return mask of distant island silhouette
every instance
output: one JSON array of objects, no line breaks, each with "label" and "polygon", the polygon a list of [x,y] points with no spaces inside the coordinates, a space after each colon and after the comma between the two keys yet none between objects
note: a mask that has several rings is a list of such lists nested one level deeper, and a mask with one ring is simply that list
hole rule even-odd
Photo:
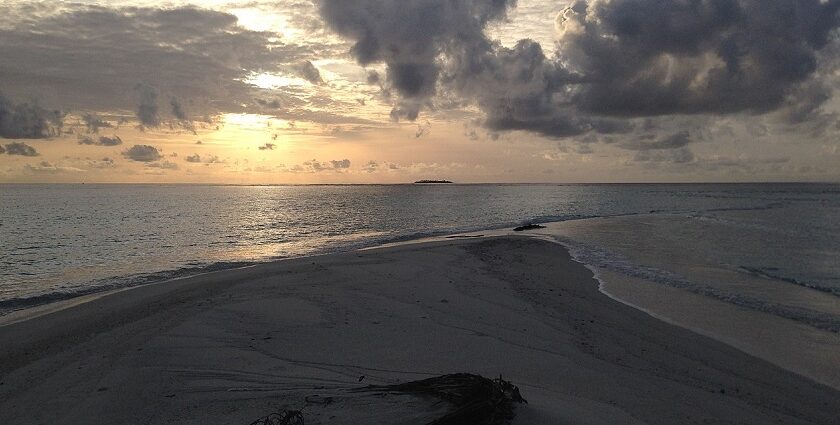
[{"label": "distant island silhouette", "polygon": [[452,181],[444,180],[419,180],[414,182],[414,184],[449,184],[453,183]]}]

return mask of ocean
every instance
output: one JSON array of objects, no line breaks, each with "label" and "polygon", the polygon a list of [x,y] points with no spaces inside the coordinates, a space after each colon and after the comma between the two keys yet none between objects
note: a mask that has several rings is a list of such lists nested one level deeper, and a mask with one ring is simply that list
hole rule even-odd
[{"label": "ocean", "polygon": [[539,233],[568,247],[576,259],[591,267],[606,294],[666,320],[691,329],[828,384],[840,387],[840,184],[817,184],[451,185],[212,186],[178,185],[0,185],[0,314],[82,295],[283,258],[356,249],[438,235],[511,227],[524,223],[553,223]]}]

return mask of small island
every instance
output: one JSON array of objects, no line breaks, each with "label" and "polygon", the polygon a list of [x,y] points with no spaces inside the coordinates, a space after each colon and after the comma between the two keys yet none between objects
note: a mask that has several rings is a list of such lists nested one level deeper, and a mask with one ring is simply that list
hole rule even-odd
[{"label": "small island", "polygon": [[423,179],[425,180],[419,180],[414,182],[414,184],[450,184],[454,183],[452,181],[444,180],[427,180]]}]

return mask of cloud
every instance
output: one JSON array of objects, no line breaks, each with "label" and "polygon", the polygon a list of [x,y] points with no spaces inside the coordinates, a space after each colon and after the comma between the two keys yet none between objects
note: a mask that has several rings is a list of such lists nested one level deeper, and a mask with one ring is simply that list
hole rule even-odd
[{"label": "cloud", "polygon": [[280,164],[276,166],[261,166],[249,167],[242,170],[246,172],[267,173],[273,173],[284,169],[284,165]]},{"label": "cloud", "polygon": [[319,70],[309,60],[305,60],[295,67],[295,69],[300,76],[311,83],[317,85],[324,83]]},{"label": "cloud", "polygon": [[134,89],[138,97],[138,103],[136,113],[138,119],[142,125],[153,127],[156,127],[160,125],[159,108],[157,102],[158,93],[156,88],[146,83],[138,83]]},{"label": "cloud", "polygon": [[372,173],[377,171],[380,165],[378,162],[371,160],[365,165],[364,170],[369,173]]},{"label": "cloud", "polygon": [[242,112],[243,104],[252,110],[252,98],[264,91],[247,82],[254,72],[282,73],[305,60],[329,51],[330,46],[313,39],[302,45],[291,42],[280,34],[267,31],[253,31],[241,26],[236,16],[230,13],[193,6],[137,7],[51,2],[36,4],[15,2],[0,5],[0,58],[0,85],[9,95],[18,98],[37,97],[52,105],[62,105],[63,109],[106,111],[133,109],[142,125],[151,127],[159,125],[162,113],[160,99],[175,99],[181,109],[173,108],[172,115],[183,122],[190,116],[211,116],[224,112]]},{"label": "cloud", "polygon": [[4,154],[5,153],[5,149],[1,144],[0,146],[0,154]]},{"label": "cloud", "polygon": [[148,163],[162,159],[163,157],[156,147],[147,145],[135,145],[122,153],[123,156],[130,160],[140,162],[144,162]]},{"label": "cloud", "polygon": [[120,145],[123,143],[122,139],[118,136],[114,135],[113,137],[103,136],[98,137],[95,141],[92,137],[84,137],[79,140],[78,143],[84,145],[109,146],[115,146]]},{"label": "cloud", "polygon": [[371,85],[373,85],[380,84],[381,80],[379,73],[375,70],[369,70],[366,77],[366,82]]},{"label": "cloud", "polygon": [[82,121],[85,125],[89,133],[98,133],[100,128],[110,128],[114,126],[110,123],[93,114],[87,113],[82,116]]},{"label": "cloud", "polygon": [[265,143],[265,144],[258,147],[259,150],[273,150],[276,148],[276,144],[272,143]]},{"label": "cloud", "polygon": [[[641,139],[629,140],[619,144],[619,146],[625,149],[641,151],[650,150],[657,150],[679,149],[691,143],[690,133],[687,131],[681,131],[671,135],[650,141]],[[647,139],[653,138],[653,136],[648,136]]]},{"label": "cloud", "polygon": [[431,129],[431,124],[428,120],[423,124],[418,124],[417,129],[415,133],[415,138],[419,138],[423,136],[424,135],[429,133]]},{"label": "cloud", "polygon": [[[488,22],[501,20],[513,2],[504,1],[368,0],[322,0],[319,11],[331,29],[354,43],[350,52],[361,65],[386,64],[386,86],[399,94],[391,119],[416,119],[419,113],[441,89],[475,103],[485,115],[484,126],[492,131],[523,130],[557,138],[590,134],[628,134],[637,131],[633,118],[684,115],[764,114],[783,109],[782,118],[789,123],[819,120],[830,122],[832,117],[819,112],[827,100],[828,86],[820,80],[834,74],[820,66],[834,66],[833,61],[820,59],[822,50],[837,39],[839,0],[707,0],[662,2],[658,0],[576,0],[556,17],[557,48],[549,57],[537,42],[525,39],[508,48],[492,41],[484,32]],[[378,74],[369,74],[368,83],[381,84]]]},{"label": "cloud", "polygon": [[5,150],[8,155],[16,155],[33,157],[39,155],[36,149],[22,142],[13,142],[5,145]]},{"label": "cloud", "polygon": [[63,166],[56,165],[47,161],[42,161],[36,165],[28,164],[24,165],[24,170],[31,173],[46,174],[74,173],[85,172],[88,170],[80,169],[75,167],[71,167]]},{"label": "cloud", "polygon": [[779,107],[788,94],[817,70],[817,52],[829,42],[829,34],[837,25],[837,14],[840,2],[812,0],[715,0],[664,3],[652,0],[595,1],[589,3],[578,1],[557,19],[566,58],[586,78],[575,100],[584,110],[624,116],[688,113],[730,113],[742,111],[764,112]]},{"label": "cloud", "polygon": [[[467,0],[454,2],[447,0],[322,0],[318,10],[328,26],[339,34],[354,42],[350,52],[360,65],[386,63],[387,84],[406,99],[421,100],[434,96],[441,69],[438,57],[452,47],[477,48],[489,43],[483,31],[488,22],[503,19],[515,0]],[[369,72],[367,79],[371,84],[380,82],[378,74]],[[407,117],[415,117],[414,109],[405,105],[401,108]]]},{"label": "cloud", "polygon": [[332,166],[332,168],[337,169],[345,169],[350,168],[352,162],[348,159],[344,159],[342,160],[331,160],[330,162]]},{"label": "cloud", "polygon": [[147,162],[144,167],[150,168],[154,168],[168,170],[177,170],[178,166],[176,163],[165,160],[154,162]]},{"label": "cloud", "polygon": [[227,162],[215,155],[211,155],[203,158],[198,154],[192,154],[194,155],[189,155],[185,157],[185,161],[191,163],[217,164],[223,164]]},{"label": "cloud", "polygon": [[337,160],[332,160],[327,162],[323,162],[313,159],[314,160],[307,161],[301,164],[296,165],[288,170],[289,172],[296,173],[315,173],[332,171],[337,172],[351,168],[351,162],[349,159]]},{"label": "cloud", "polygon": [[103,136],[99,137],[99,143],[97,144],[104,146],[115,146],[119,145],[123,143],[120,137],[115,135],[115,136],[111,137]]},{"label": "cloud", "polygon": [[639,162],[657,163],[666,162],[677,164],[684,164],[693,162],[695,157],[692,151],[685,147],[676,149],[666,150],[649,151],[645,150],[637,152],[632,161]]},{"label": "cloud", "polygon": [[116,166],[116,162],[112,158],[108,157],[104,157],[100,160],[87,160],[87,166],[93,168],[102,169],[107,168],[111,168]]},{"label": "cloud", "polygon": [[188,120],[188,116],[180,102],[175,97],[170,100],[171,109],[173,116],[180,120]]},{"label": "cloud", "polygon": [[14,103],[0,93],[0,137],[10,139],[39,139],[53,137],[57,134],[63,119],[63,114],[56,110],[50,111],[43,108],[36,103]]}]

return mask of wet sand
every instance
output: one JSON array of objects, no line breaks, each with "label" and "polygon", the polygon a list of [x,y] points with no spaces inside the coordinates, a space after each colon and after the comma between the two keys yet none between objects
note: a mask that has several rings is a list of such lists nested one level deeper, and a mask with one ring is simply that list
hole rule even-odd
[{"label": "wet sand", "polygon": [[514,424],[657,424],[712,423],[765,424],[840,423],[836,411],[840,393],[708,338],[658,320],[601,294],[589,270],[572,260],[562,246],[521,236],[440,241],[289,260],[140,287],[103,296],[57,311],[0,326],[0,423],[204,423],[246,424],[273,411],[302,408],[307,423],[423,423],[447,407],[428,400],[366,395],[349,391],[366,385],[405,382],[447,373],[470,372],[490,377],[501,375],[518,386],[529,403],[518,408]]}]

